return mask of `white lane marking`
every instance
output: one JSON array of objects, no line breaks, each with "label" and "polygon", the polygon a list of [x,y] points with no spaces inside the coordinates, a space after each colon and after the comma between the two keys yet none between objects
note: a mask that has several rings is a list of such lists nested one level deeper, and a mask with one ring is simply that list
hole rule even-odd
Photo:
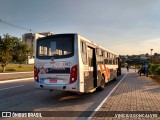
[{"label": "white lane marking", "polygon": [[13,74],[26,73],[35,73],[32,71],[28,71],[30,72],[17,72],[5,73],[0,73],[0,75],[3,74]]},{"label": "white lane marking", "polygon": [[0,89],[0,91],[5,90],[16,88],[24,86],[25,85],[18,85],[20,86],[16,86],[5,88]]},{"label": "white lane marking", "polygon": [[127,75],[128,73],[125,74],[125,75],[119,82],[112,90],[108,95],[101,103],[94,111],[87,120],[91,120],[95,114],[96,112],[97,111],[98,111],[107,100],[118,86],[123,80]]},{"label": "white lane marking", "polygon": [[26,78],[18,79],[10,80],[6,80],[0,81],[0,83],[5,83],[14,82],[21,81],[25,81],[29,80],[34,79],[33,77],[31,78]]}]

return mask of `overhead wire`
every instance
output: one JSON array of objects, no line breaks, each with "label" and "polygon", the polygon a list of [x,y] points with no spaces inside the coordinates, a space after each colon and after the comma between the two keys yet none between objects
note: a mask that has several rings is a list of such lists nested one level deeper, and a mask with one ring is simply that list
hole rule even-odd
[{"label": "overhead wire", "polygon": [[33,30],[28,28],[26,28],[16,25],[4,20],[0,19],[0,23],[1,22],[7,25],[18,28],[19,29],[31,32],[33,32]]}]

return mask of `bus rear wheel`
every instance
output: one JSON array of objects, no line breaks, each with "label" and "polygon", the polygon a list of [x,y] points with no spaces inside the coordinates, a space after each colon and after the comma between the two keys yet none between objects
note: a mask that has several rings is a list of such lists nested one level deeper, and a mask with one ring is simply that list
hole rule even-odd
[{"label": "bus rear wheel", "polygon": [[98,88],[99,92],[100,91],[104,90],[105,86],[105,78],[103,74],[101,77],[101,82],[99,87]]}]

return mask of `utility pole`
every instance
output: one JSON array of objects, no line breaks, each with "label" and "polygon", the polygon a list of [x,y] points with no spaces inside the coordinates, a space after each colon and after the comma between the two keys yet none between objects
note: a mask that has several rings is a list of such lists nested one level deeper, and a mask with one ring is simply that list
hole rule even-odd
[{"label": "utility pole", "polygon": [[151,53],[151,64],[152,62],[152,53],[153,49],[150,49]]}]

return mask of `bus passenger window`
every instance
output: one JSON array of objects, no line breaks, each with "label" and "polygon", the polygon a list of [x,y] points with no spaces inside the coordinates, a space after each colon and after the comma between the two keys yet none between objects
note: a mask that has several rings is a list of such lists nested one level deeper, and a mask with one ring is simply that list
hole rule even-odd
[{"label": "bus passenger window", "polygon": [[109,64],[112,64],[112,59],[110,58],[109,60]]},{"label": "bus passenger window", "polygon": [[87,56],[86,43],[81,41],[81,42],[80,46],[81,45],[80,49],[81,47],[81,52],[82,60],[84,64],[87,64]]},{"label": "bus passenger window", "polygon": [[81,42],[81,52],[86,53],[87,52],[86,47],[86,43],[85,42]]},{"label": "bus passenger window", "polygon": [[105,60],[104,58],[104,63],[107,64],[109,63],[107,57]]},{"label": "bus passenger window", "polygon": [[114,66],[116,63],[115,64],[116,61],[114,57],[113,62]]},{"label": "bus passenger window", "polygon": [[88,47],[87,48],[88,53],[87,51],[88,57],[88,64],[89,66],[93,66],[93,49],[92,49]]}]

